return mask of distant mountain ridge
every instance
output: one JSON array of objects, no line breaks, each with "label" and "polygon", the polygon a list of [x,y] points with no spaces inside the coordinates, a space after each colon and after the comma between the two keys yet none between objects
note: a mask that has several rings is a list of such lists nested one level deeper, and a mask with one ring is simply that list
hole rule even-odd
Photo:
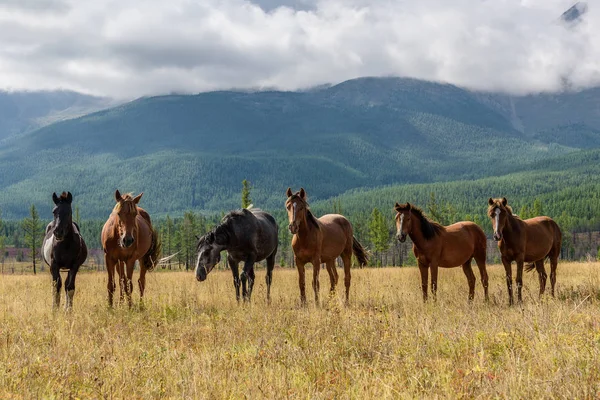
[{"label": "distant mountain ridge", "polygon": [[80,116],[115,105],[116,101],[106,98],[91,96],[69,91],[0,91],[0,140],[36,129],[54,122]]},{"label": "distant mountain ridge", "polygon": [[225,91],[186,95],[149,97],[66,121],[57,122],[0,144],[0,206],[8,217],[19,217],[27,212],[26,204],[46,204],[49,192],[69,189],[81,203],[83,216],[101,217],[112,207],[114,190],[145,192],[144,203],[157,214],[177,214],[190,209],[210,211],[227,210],[238,206],[241,181],[247,178],[253,185],[253,202],[263,207],[278,207],[286,187],[305,186],[314,199],[325,199],[355,188],[371,188],[388,185],[473,179],[525,171],[535,164],[569,153],[600,146],[600,89],[564,94],[511,97],[490,93],[475,93],[450,85],[400,78],[361,78],[335,85],[299,92],[241,92]]}]

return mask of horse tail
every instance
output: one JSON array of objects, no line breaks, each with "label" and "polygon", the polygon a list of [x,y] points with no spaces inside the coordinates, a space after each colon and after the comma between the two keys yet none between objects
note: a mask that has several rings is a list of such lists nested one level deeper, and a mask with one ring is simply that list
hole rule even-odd
[{"label": "horse tail", "polygon": [[161,254],[162,246],[158,233],[155,229],[151,227],[152,234],[151,237],[152,238],[151,245],[147,253],[143,256],[142,261],[147,270],[148,271],[152,271],[158,263]]},{"label": "horse tail", "polygon": [[355,255],[358,260],[361,267],[366,266],[368,262],[368,254],[367,252],[357,239],[353,236],[353,247],[352,245],[354,255]]},{"label": "horse tail", "polygon": [[535,263],[527,263],[524,268],[526,272],[529,272],[535,269],[536,267],[535,268]]}]

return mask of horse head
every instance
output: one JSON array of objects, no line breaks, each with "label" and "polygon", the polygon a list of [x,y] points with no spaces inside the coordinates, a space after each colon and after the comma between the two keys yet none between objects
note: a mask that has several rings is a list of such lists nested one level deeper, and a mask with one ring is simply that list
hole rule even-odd
[{"label": "horse head", "polygon": [[197,258],[195,272],[197,281],[204,281],[208,275],[221,259],[220,254],[226,247],[229,242],[229,234],[227,229],[224,225],[219,225],[212,231],[199,238],[198,237],[197,250]]},{"label": "horse head", "polygon": [[294,194],[289,187],[286,192],[287,198],[285,205],[287,211],[289,224],[288,227],[292,234],[297,234],[299,230],[300,221],[305,220],[306,216],[307,205],[307,198],[305,190],[302,188]]},{"label": "horse head", "polygon": [[136,218],[138,214],[138,210],[137,206],[143,194],[142,192],[138,196],[134,197],[130,194],[121,195],[120,191],[116,189],[115,196],[116,204],[113,211],[117,216],[118,224],[119,243],[121,247],[128,248],[133,245],[137,236],[137,223]]},{"label": "horse head", "polygon": [[53,210],[54,228],[53,236],[58,240],[63,240],[68,233],[72,230],[72,194],[69,192],[63,192],[59,198],[54,192],[52,198],[55,205]]},{"label": "horse head", "polygon": [[502,232],[506,223],[509,213],[512,214],[512,209],[507,204],[507,200],[504,196],[502,199],[494,199],[490,197],[488,200],[488,215],[492,222],[493,232],[494,230],[493,236],[494,240],[498,241],[502,240]]},{"label": "horse head", "polygon": [[396,203],[394,208],[397,213],[395,217],[396,226],[397,230],[396,237],[399,241],[399,242],[404,243],[406,240],[407,235],[411,233],[412,229],[412,223],[411,212],[412,206],[408,203],[402,204]]}]

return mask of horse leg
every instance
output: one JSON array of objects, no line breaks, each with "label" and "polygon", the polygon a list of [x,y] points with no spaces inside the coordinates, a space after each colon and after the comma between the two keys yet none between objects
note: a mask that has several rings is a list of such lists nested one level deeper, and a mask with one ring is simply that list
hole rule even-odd
[{"label": "horse leg", "polygon": [[253,286],[254,282],[254,272],[253,265],[254,267],[255,258],[252,256],[245,261],[243,271],[241,275],[242,287],[242,294],[245,302],[250,300],[250,299]]},{"label": "horse leg", "polygon": [[315,302],[318,307],[319,305],[319,288],[320,290],[319,275],[320,269],[321,267],[320,258],[315,258],[312,260],[313,270],[313,288],[315,296]]},{"label": "horse leg", "polygon": [[538,273],[539,277],[540,289],[539,294],[540,298],[541,298],[545,290],[547,280],[547,276],[544,265],[544,259],[542,259],[535,262],[535,267]]},{"label": "horse leg", "polygon": [[140,304],[144,303],[143,302],[143,298],[145,289],[146,277],[147,269],[145,265],[141,262],[140,263],[140,274],[138,280],[138,284],[140,292]]},{"label": "horse leg", "polygon": [[113,298],[114,292],[116,287],[114,279],[115,269],[115,263],[105,255],[105,264],[107,269],[108,275],[107,292],[108,290],[108,303],[109,307],[113,307]]},{"label": "horse leg", "polygon": [[119,277],[120,298],[119,302],[122,303],[124,299],[124,296],[126,292],[126,276],[124,266],[125,265],[123,261],[119,260],[116,265],[116,269],[119,276]]},{"label": "horse leg", "polygon": [[[351,282],[351,262],[352,253],[350,252],[347,254],[342,254],[342,258],[344,269],[344,279],[346,299],[346,304],[350,303],[349,302],[349,293]],[[336,284],[337,282],[337,271],[336,273]],[[335,269],[335,263],[334,265],[334,271]]]},{"label": "horse leg", "polygon": [[463,271],[467,278],[468,282],[469,290],[469,294],[468,298],[469,302],[472,302],[474,298],[474,294],[476,279],[472,269],[471,263],[471,259],[464,264],[462,265]]},{"label": "horse leg", "polygon": [[488,276],[485,263],[485,256],[482,258],[475,258],[480,274],[481,279],[484,290],[485,301],[487,302],[489,301],[488,290]]},{"label": "horse leg", "polygon": [[65,284],[66,296],[66,310],[70,310],[72,309],[74,293],[75,293],[75,283],[76,275],[78,271],[79,267],[72,267],[69,271],[66,280]]},{"label": "horse leg", "polygon": [[266,273],[265,280],[267,287],[267,303],[270,304],[271,302],[271,287],[273,270],[275,265],[276,250],[266,260],[267,264],[267,268]]},{"label": "horse leg", "polygon": [[299,276],[299,283],[300,295],[301,303],[302,305],[306,305],[305,281],[305,263],[300,261],[295,257],[295,261],[297,268]]},{"label": "horse leg", "polygon": [[517,274],[516,278],[517,290],[518,303],[522,304],[522,294],[523,278],[522,280],[523,273],[524,261],[524,257],[521,257],[521,258],[517,260]]},{"label": "horse leg", "polygon": [[433,262],[430,264],[431,274],[431,288],[432,296],[435,302],[437,299],[437,285],[438,267],[437,262]]},{"label": "horse leg", "polygon": [[125,292],[129,308],[131,308],[132,304],[132,297],[133,285],[132,280],[133,276],[133,272],[135,264],[135,260],[129,260],[126,264]]},{"label": "horse leg", "polygon": [[418,263],[419,270],[421,277],[421,285],[423,297],[423,301],[426,302],[428,297],[428,265],[427,265],[423,262],[419,260]]},{"label": "horse leg", "polygon": [[236,291],[236,299],[239,304],[240,298],[240,285],[239,270],[238,263],[228,256],[227,260],[233,275],[233,281]]},{"label": "horse leg", "polygon": [[558,251],[557,254],[552,257],[551,256],[550,263],[551,269],[550,273],[551,289],[551,293],[554,298],[555,294],[556,274],[558,259]]},{"label": "horse leg", "polygon": [[53,308],[55,310],[59,308],[60,304],[60,291],[62,286],[62,282],[60,274],[60,269],[58,265],[53,262],[50,268],[51,269],[52,281]]},{"label": "horse leg", "polygon": [[330,292],[333,293],[335,292],[336,284],[336,277],[334,272],[336,267],[335,266],[335,260],[330,260],[326,262],[326,268],[330,278]]},{"label": "horse leg", "polygon": [[512,274],[511,261],[507,258],[503,256],[502,257],[502,262],[505,269],[507,287],[509,298],[509,306],[512,306],[514,301],[513,298],[512,278]]}]

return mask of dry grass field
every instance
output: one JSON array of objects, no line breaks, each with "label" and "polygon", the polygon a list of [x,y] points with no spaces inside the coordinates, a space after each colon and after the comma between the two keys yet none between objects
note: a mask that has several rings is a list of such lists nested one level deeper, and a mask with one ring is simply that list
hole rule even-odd
[{"label": "dry grass field", "polygon": [[350,307],[343,306],[341,289],[334,298],[327,297],[328,279],[325,271],[321,272],[322,307],[299,307],[296,270],[276,269],[274,276],[272,305],[265,304],[264,270],[259,270],[252,305],[237,305],[229,271],[213,272],[205,283],[196,283],[191,272],[150,273],[144,307],[106,309],[106,275],[102,273],[80,273],[72,313],[51,311],[50,274],[0,276],[0,398],[264,398],[273,399],[296,398],[600,398],[600,263],[560,263],[558,273],[558,297],[539,300],[537,274],[525,274],[524,307],[508,307],[502,266],[490,266],[490,304],[484,304],[478,276],[475,302],[467,304],[467,282],[460,268],[440,271],[438,302],[422,303],[417,268],[354,269]]}]

